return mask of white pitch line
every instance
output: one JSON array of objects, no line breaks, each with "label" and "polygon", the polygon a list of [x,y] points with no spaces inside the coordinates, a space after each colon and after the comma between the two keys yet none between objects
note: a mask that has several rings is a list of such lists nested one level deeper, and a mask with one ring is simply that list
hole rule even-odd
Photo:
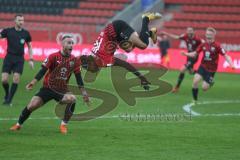
[{"label": "white pitch line", "polygon": [[[202,114],[192,110],[192,108],[194,105],[194,103],[191,103],[184,105],[183,108],[184,111],[192,115],[193,116],[225,116],[240,116],[240,113],[225,113],[217,114],[219,113],[206,114]],[[206,101],[198,102],[197,106],[198,105],[215,104],[223,104],[236,103],[240,103],[240,100],[225,100],[221,101]],[[31,117],[28,119],[35,120],[53,120],[60,119],[57,117],[47,117],[31,118]],[[119,115],[113,115],[111,116],[104,116],[98,117],[95,119],[113,119],[120,118]],[[17,118],[0,118],[0,121],[16,121],[19,119]],[[125,116],[121,115],[122,118],[125,118],[123,117]]]},{"label": "white pitch line", "polygon": [[[192,107],[196,105],[194,103],[190,103],[188,104],[187,104],[182,107],[184,111],[188,113],[193,115],[194,116],[240,116],[240,113],[220,113],[206,114],[202,114],[192,110]],[[196,106],[200,105],[213,104],[227,104],[240,103],[240,100],[223,100],[221,101],[206,101],[198,102]]]},{"label": "white pitch line", "polygon": [[191,107],[194,106],[194,103],[190,103],[188,104],[187,104],[183,106],[183,110],[190,114],[192,114],[194,116],[200,116],[201,114],[192,110]]}]

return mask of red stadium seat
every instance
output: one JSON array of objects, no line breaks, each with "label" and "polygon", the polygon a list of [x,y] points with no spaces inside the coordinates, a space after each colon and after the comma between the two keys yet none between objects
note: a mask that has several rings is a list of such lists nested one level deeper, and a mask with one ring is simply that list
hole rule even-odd
[{"label": "red stadium seat", "polygon": [[168,4],[174,4],[189,5],[200,5],[215,6],[240,6],[240,1],[238,0],[200,0],[202,1],[198,0],[165,0],[165,3]]}]

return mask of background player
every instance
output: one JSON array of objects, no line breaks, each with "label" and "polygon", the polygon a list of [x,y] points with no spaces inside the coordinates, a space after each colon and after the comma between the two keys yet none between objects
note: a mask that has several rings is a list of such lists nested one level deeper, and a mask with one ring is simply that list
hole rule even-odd
[{"label": "background player", "polygon": [[[200,39],[200,38],[196,36],[193,28],[192,27],[188,27],[185,34],[180,35],[176,35],[169,33],[165,32],[161,32],[169,37],[175,39],[182,40],[186,43],[188,52],[192,52],[196,50],[199,45],[204,41]],[[184,64],[180,70],[180,74],[179,74],[177,83],[175,87],[174,87],[172,92],[174,93],[178,92],[181,84],[185,76],[185,72],[188,70],[190,74],[194,74],[194,68],[193,70],[194,65],[197,61],[198,60],[198,56],[194,57],[188,57],[187,60],[186,64]]]},{"label": "background player", "polygon": [[98,72],[101,67],[106,67],[114,65],[123,67],[132,72],[141,79],[141,85],[143,85],[144,89],[149,89],[148,82],[145,77],[140,74],[133,66],[126,62],[118,58],[114,57],[114,54],[118,47],[129,53],[131,51],[136,47],[140,49],[146,49],[149,43],[149,36],[155,44],[157,41],[157,28],[148,29],[148,25],[150,21],[161,18],[161,14],[157,13],[145,13],[142,17],[142,27],[140,35],[130,26],[126,22],[119,20],[114,21],[106,26],[104,30],[100,34],[93,47],[91,56],[82,56],[81,59],[83,64],[89,71],[94,72]]},{"label": "background player", "polygon": [[168,54],[168,50],[170,47],[170,43],[168,37],[166,36],[168,35],[162,34],[158,37],[158,46],[161,54],[162,64],[165,66],[169,67],[170,58]]},{"label": "background player", "polygon": [[187,56],[190,57],[194,57],[198,56],[202,51],[203,53],[203,59],[202,57],[201,63],[196,74],[194,75],[192,93],[195,104],[198,99],[198,84],[199,84],[201,80],[203,80],[202,87],[203,90],[206,91],[212,86],[214,82],[213,81],[215,73],[217,70],[218,64],[219,54],[225,57],[226,60],[230,65],[233,69],[235,68],[230,56],[226,54],[224,49],[220,47],[220,45],[216,42],[215,41],[216,31],[213,27],[208,27],[206,30],[206,42],[205,42],[198,47],[196,51],[188,53],[182,52],[182,54]]},{"label": "background player", "polygon": [[[85,102],[90,102],[86,91],[85,90],[80,71],[80,61],[75,57],[71,54],[73,44],[73,40],[71,36],[64,36],[62,39],[62,50],[52,54],[46,59],[42,65],[41,69],[35,77],[26,87],[27,90],[31,90],[38,80],[39,81],[45,74],[43,85],[39,92],[34,96],[26,107],[25,107],[20,115],[18,122],[12,127],[10,129],[15,131],[20,129],[25,120],[29,117],[32,112],[42,106],[49,101],[53,99],[60,103],[67,104],[66,112],[61,124],[60,129],[61,133],[67,133],[66,125],[71,117],[75,107],[75,101],[76,99],[74,95],[68,91],[67,85],[72,72],[74,72],[77,82],[78,86],[79,86],[83,96]],[[46,71],[47,73],[45,76]]]},{"label": "background player", "polygon": [[[31,37],[30,33],[26,30],[22,28],[24,23],[24,19],[23,15],[16,15],[15,18],[15,26],[10,28],[3,29],[0,34],[0,38],[6,38],[7,40],[8,47],[7,48],[7,53],[4,60],[2,70],[2,85],[4,89],[5,93],[4,101],[3,104],[10,104],[17,89],[18,85],[20,81],[20,75],[22,74],[24,65],[24,47],[25,43],[27,44],[30,58],[29,63],[30,67],[33,68],[34,66],[32,55],[33,55],[31,41]],[[13,83],[12,83],[10,91],[9,90],[9,76],[13,71]]]}]

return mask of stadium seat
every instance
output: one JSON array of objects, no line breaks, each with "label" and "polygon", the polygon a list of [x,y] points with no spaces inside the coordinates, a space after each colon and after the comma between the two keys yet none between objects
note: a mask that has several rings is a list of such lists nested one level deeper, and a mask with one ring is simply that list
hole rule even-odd
[{"label": "stadium seat", "polygon": [[26,21],[25,26],[31,30],[31,28],[39,28],[42,30],[54,30],[56,29],[66,31],[87,31],[96,34],[96,29],[99,25],[103,26],[107,23],[109,18],[113,17],[116,13],[124,8],[128,4],[132,2],[131,0],[76,0],[21,0],[0,0],[0,16],[1,26],[7,25],[12,27],[13,23],[12,21],[16,13],[23,13]]},{"label": "stadium seat", "polygon": [[196,0],[165,0],[165,3],[168,4],[174,4],[189,5],[200,5],[215,6],[240,6],[240,1],[238,0],[200,0],[202,1]]}]

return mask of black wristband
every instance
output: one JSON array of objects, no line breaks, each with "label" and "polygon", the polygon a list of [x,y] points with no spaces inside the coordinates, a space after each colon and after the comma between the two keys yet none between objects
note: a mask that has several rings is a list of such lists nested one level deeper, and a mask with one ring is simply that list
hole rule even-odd
[{"label": "black wristband", "polygon": [[42,80],[40,79],[44,76],[48,69],[47,68],[42,66],[42,67],[35,77],[35,79],[39,80],[37,81]]}]

